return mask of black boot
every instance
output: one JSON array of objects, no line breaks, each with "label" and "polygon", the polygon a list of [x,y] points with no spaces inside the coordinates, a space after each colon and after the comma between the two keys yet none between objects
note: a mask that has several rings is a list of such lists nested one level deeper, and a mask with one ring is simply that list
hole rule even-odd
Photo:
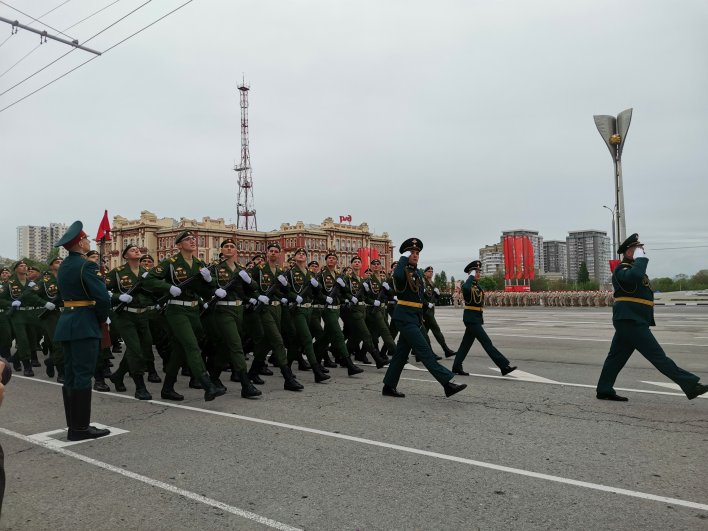
[{"label": "black boot", "polygon": [[65,414],[67,428],[71,429],[71,405],[70,392],[68,388],[62,386],[62,390],[64,410]]},{"label": "black boot", "polygon": [[[109,379],[114,385],[116,392],[126,392],[127,390],[126,386],[124,385],[123,380],[124,374],[117,370],[116,372],[110,375]],[[98,382],[99,378],[96,375],[96,381]],[[103,381],[102,374],[100,380]]]},{"label": "black boot", "polygon": [[27,377],[32,377],[35,375],[33,370],[32,367],[31,361],[23,361],[22,364],[24,368],[23,375]]},{"label": "black boot", "polygon": [[322,359],[323,361],[323,366],[326,368],[337,368],[338,366],[329,356],[328,352],[324,351]]},{"label": "black boot", "polygon": [[90,425],[92,389],[72,389],[69,395],[70,399],[70,425],[67,438],[71,441],[78,441],[102,437],[110,434],[110,431],[106,429],[98,429]]},{"label": "black boot", "polygon": [[305,388],[304,386],[298,382],[293,374],[291,369],[286,365],[280,368],[280,369],[284,379],[284,389],[292,391],[299,391]]},{"label": "black boot", "polygon": [[241,383],[242,388],[241,393],[242,398],[254,398],[261,395],[263,393],[252,384],[246,371],[241,372],[237,373],[238,378]]},{"label": "black boot", "polygon": [[218,388],[213,384],[211,380],[208,372],[205,372],[200,375],[199,380],[204,390],[204,401],[211,401],[218,397],[223,395],[226,391],[224,387]]},{"label": "black boot", "polygon": [[452,370],[453,373],[457,375],[461,375],[468,376],[469,374],[468,372],[464,371],[461,365],[457,366],[453,365]]},{"label": "black boot", "polygon": [[366,351],[356,348],[354,354],[354,359],[358,362],[365,364],[371,364],[371,362],[368,358],[366,354]]},{"label": "black boot", "polygon": [[373,349],[370,353],[376,364],[377,369],[379,369],[385,366],[390,362],[387,358],[385,359],[380,356],[379,352],[377,347],[373,347]]},{"label": "black boot", "polygon": [[299,352],[297,360],[298,364],[298,370],[301,371],[308,371],[312,369],[312,368],[308,362],[304,357],[303,352]]},{"label": "black boot", "polygon": [[59,383],[63,384],[64,382],[64,372],[63,367],[57,367],[57,380],[56,378],[57,383]]},{"label": "black boot", "polygon": [[404,398],[405,394],[398,391],[396,388],[388,386],[389,385],[384,384],[382,391],[382,395],[400,398]]},{"label": "black boot", "polygon": [[41,367],[41,364],[38,359],[36,350],[31,351],[31,366],[34,367]]},{"label": "black boot", "polygon": [[456,384],[452,382],[448,382],[443,385],[446,396],[447,398],[461,391],[468,386],[465,384]]},{"label": "black boot", "polygon": [[157,372],[153,363],[151,363],[148,367],[148,376],[147,378],[148,382],[155,383],[161,383],[162,379],[161,378]]},{"label": "black boot", "polygon": [[443,341],[442,349],[443,347],[444,354],[446,358],[452,357],[456,356],[456,351],[452,351]]},{"label": "black boot", "polygon": [[14,372],[18,372],[22,370],[22,364],[17,355],[16,353],[12,358],[12,363]]},{"label": "black boot", "polygon": [[348,375],[351,376],[365,372],[361,368],[354,365],[350,357],[347,357],[342,360],[339,361],[342,362],[343,360],[344,365],[348,370]]},{"label": "black boot", "polygon": [[166,374],[161,392],[161,398],[167,400],[178,401],[182,401],[185,397],[174,390],[174,385],[176,382],[176,376],[171,376],[168,374]]},{"label": "black boot", "polygon": [[252,363],[251,367],[247,374],[249,378],[254,384],[259,385],[263,385],[265,382],[260,378],[259,373],[260,366],[264,363],[256,359],[254,359]]},{"label": "black boot", "polygon": [[318,365],[321,371],[322,372],[326,374],[330,372],[329,369],[328,369],[321,364],[323,363],[318,363]]},{"label": "black boot", "polygon": [[135,384],[136,389],[134,397],[140,400],[152,400],[152,396],[147,389],[144,381],[143,374],[133,375],[132,378]]},{"label": "black boot", "polygon": [[193,389],[205,389],[202,384],[200,379],[194,376],[190,377],[190,378],[188,386]]},{"label": "black boot", "polygon": [[271,371],[266,362],[262,362],[259,366],[258,374],[267,376],[271,376],[274,374],[272,370]]},{"label": "black boot", "polygon": [[53,362],[51,358],[47,358],[44,362],[45,364],[47,377],[52,378],[54,377],[55,373],[55,367]]},{"label": "black boot", "polygon": [[322,372],[320,364],[316,364],[312,366],[312,370],[315,376],[315,381],[316,383],[320,383],[329,379],[331,379],[329,375]]},{"label": "black boot", "polygon": [[213,368],[213,369],[209,371],[210,379],[211,381],[217,389],[223,389],[224,394],[228,390],[223,384],[220,379],[221,370]]},{"label": "black boot", "polygon": [[[94,375],[94,384],[93,389],[99,392],[109,392],[110,388],[106,382],[101,371],[97,370]],[[123,391],[126,391],[125,386],[123,386]],[[118,388],[116,385],[116,391]]]}]

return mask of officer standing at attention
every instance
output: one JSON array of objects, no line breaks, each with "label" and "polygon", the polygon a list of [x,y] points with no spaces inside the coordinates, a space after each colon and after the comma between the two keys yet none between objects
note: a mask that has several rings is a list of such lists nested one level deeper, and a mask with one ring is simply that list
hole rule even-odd
[{"label": "officer standing at attention", "polygon": [[98,275],[98,264],[87,259],[84,255],[90,248],[90,242],[83,228],[81,221],[75,221],[66,232],[53,246],[57,247],[62,246],[69,251],[69,255],[61,264],[57,273],[57,284],[63,300],[63,307],[56,326],[54,341],[62,342],[64,357],[64,384],[62,388],[65,412],[68,429],[68,440],[75,441],[98,438],[110,434],[109,430],[96,428],[90,425],[92,391],[91,386],[91,378],[95,371],[102,335],[101,325],[105,325],[110,307],[110,297],[104,283],[104,279]]},{"label": "officer standing at attention", "polygon": [[452,372],[459,375],[469,375],[463,369],[463,363],[475,339],[478,339],[487,354],[499,368],[503,377],[516,369],[493,344],[483,327],[483,312],[485,295],[478,283],[479,275],[481,268],[481,260],[475,260],[467,265],[464,270],[469,276],[462,287],[462,292],[464,303],[463,322],[465,326],[465,332],[459,348],[455,356]]},{"label": "officer standing at attention", "polygon": [[615,333],[597,385],[597,399],[627,402],[628,398],[617,395],[613,387],[618,374],[624,366],[633,352],[637,350],[663,374],[681,387],[689,400],[708,392],[708,385],[699,384],[699,377],[677,366],[673,360],[668,357],[648,327],[655,326],[653,292],[646,271],[649,260],[644,251],[644,246],[635,233],[625,240],[616,251],[623,256],[623,261],[613,270],[612,279],[614,290],[613,323]]},{"label": "officer standing at attention", "polygon": [[401,256],[392,275],[393,286],[398,298],[393,314],[393,320],[400,334],[394,355],[384,378],[383,396],[402,397],[406,396],[396,389],[401,373],[411,351],[425,366],[428,370],[443,386],[446,396],[449,397],[466,388],[466,384],[459,385],[452,382],[453,373],[437,361],[429,343],[425,339],[421,330],[423,299],[423,278],[417,267],[420,252],[424,244],[417,238],[408,238],[400,247]]}]

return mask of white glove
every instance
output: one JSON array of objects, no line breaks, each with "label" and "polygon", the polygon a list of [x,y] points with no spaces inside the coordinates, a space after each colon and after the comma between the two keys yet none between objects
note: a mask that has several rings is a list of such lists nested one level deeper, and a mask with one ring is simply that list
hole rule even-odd
[{"label": "white glove", "polygon": [[296,298],[296,303],[298,304],[302,304],[303,302],[303,298],[301,296],[297,295]]},{"label": "white glove", "polygon": [[381,304],[381,302],[377,299],[375,300],[374,301],[374,305],[375,307],[379,307]]},{"label": "white glove", "polygon": [[285,276],[281,274],[281,275],[278,276],[277,279],[283,286],[287,286],[287,280]]},{"label": "white glove", "polygon": [[316,288],[320,285],[319,284],[317,280],[313,277],[310,280],[311,285]]},{"label": "white glove", "polygon": [[336,281],[341,287],[345,287],[345,284],[344,280],[340,277],[336,279]]},{"label": "white glove", "polygon": [[253,298],[250,298],[249,301],[250,304],[255,306],[257,303],[258,302],[257,299]]},{"label": "white glove", "polygon": [[143,279],[147,278],[147,277],[149,273],[149,271],[145,271],[141,276]]},{"label": "white glove", "polygon": [[393,299],[394,301],[398,301],[397,295],[396,297],[394,294]]},{"label": "white glove", "polygon": [[182,291],[179,287],[173,285],[169,287],[169,292],[172,297],[178,297],[181,295]]},{"label": "white glove", "polygon": [[434,291],[436,295],[440,295],[440,290],[438,288],[434,288],[434,290],[432,291]]},{"label": "white glove", "polygon": [[132,296],[126,293],[123,293],[119,295],[118,299],[122,302],[128,304],[132,302],[133,298]]},{"label": "white glove", "polygon": [[382,285],[383,288],[387,290],[390,290],[390,287],[388,283],[387,282],[383,282]]},{"label": "white glove", "polygon": [[209,304],[205,302],[203,305],[203,307],[206,311],[207,308],[208,310]]},{"label": "white glove", "polygon": [[284,304],[288,304],[288,299],[286,298],[281,298],[281,304],[286,305]]},{"label": "white glove", "polygon": [[326,299],[325,298],[327,304],[331,305],[333,302],[333,298],[332,298],[329,296],[327,296]]},{"label": "white glove", "polygon": [[634,259],[641,258],[648,258],[645,253],[644,249],[641,247],[636,247],[634,251],[633,257]]},{"label": "white glove", "polygon": [[251,282],[251,278],[249,274],[248,274],[246,270],[242,270],[238,273],[240,277],[246,284],[250,284]]},{"label": "white glove", "polygon": [[429,302],[428,304],[428,308],[431,309],[434,307],[434,304]]},{"label": "white glove", "polygon": [[264,304],[269,304],[270,301],[268,297],[264,295],[259,295],[258,298],[259,301]]},{"label": "white glove", "polygon": [[211,282],[212,280],[211,274],[208,268],[204,267],[199,270],[199,271],[203,278],[206,282]]},{"label": "white glove", "polygon": [[109,317],[107,317],[105,323],[106,325],[110,325],[111,323],[111,321]]},{"label": "white glove", "polygon": [[358,299],[356,297],[352,296],[351,301],[353,304],[357,304],[358,303]]},{"label": "white glove", "polygon": [[30,288],[34,288],[36,285],[37,284],[33,281],[31,281],[26,285]]},{"label": "white glove", "polygon": [[217,288],[214,293],[218,298],[222,299],[226,297],[227,293],[223,288]]},{"label": "white glove", "polygon": [[48,302],[45,303],[44,308],[50,311],[51,311],[55,310],[56,306],[54,303],[48,301]]},{"label": "white glove", "polygon": [[371,291],[370,290],[368,283],[363,283],[364,290],[367,292]]},{"label": "white glove", "polygon": [[403,255],[400,256],[408,258],[411,256],[411,251],[407,251],[401,254]]},{"label": "white glove", "polygon": [[19,308],[21,306],[22,302],[19,300],[14,300],[12,303],[12,307],[17,308]]}]

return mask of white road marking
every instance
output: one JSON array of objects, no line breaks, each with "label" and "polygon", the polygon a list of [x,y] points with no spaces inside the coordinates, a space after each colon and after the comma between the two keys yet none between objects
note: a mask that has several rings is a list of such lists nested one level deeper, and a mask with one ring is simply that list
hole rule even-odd
[{"label": "white road marking", "polygon": [[407,363],[404,365],[404,369],[408,370],[421,371],[427,371],[427,369],[417,367],[409,363]]},{"label": "white road marking", "polygon": [[[541,336],[531,335],[509,334],[495,334],[495,336],[502,337],[517,337],[521,338],[544,339],[561,340],[580,341],[603,342],[611,342],[611,338],[604,339],[600,338],[582,338],[562,336]],[[662,345],[680,346],[699,347],[708,347],[708,345],[700,344],[673,343],[661,341]]]},{"label": "white road marking", "polygon": [[[518,369],[517,369],[505,377],[520,380],[534,382],[555,384],[559,384],[560,382],[543,377],[532,374]],[[500,369],[496,367],[491,367],[488,369],[501,373]]]},{"label": "white road marking", "polygon": [[[44,447],[52,449],[68,447],[90,441],[94,441],[97,439],[91,439],[79,441],[70,441],[66,438],[67,428],[64,428],[36,434],[28,436],[28,437]],[[99,439],[102,441],[111,437],[122,434],[128,433],[130,431],[93,422],[92,426],[101,429],[110,429],[110,434]],[[55,437],[59,435],[63,436],[60,439]]]},{"label": "white road marking", "polygon": [[[708,511],[708,504],[695,502],[662,496],[552,475],[465,458],[353,436],[262,419],[168,402],[153,400],[143,402],[169,407],[230,418],[343,440],[420,455],[523,476],[610,493]],[[248,512],[173,486],[84,456],[61,448],[49,448],[55,451],[144,482],[241,516],[251,515],[253,520],[257,518],[272,522],[272,524],[263,524],[280,529],[296,529],[266,518]],[[0,432],[36,444],[42,444],[20,434],[0,427]],[[618,390],[660,394],[676,394],[653,391],[630,390],[618,388]],[[590,385],[578,384],[566,384],[581,387],[596,387]],[[117,397],[134,399],[133,397],[113,394]],[[487,377],[508,379],[508,377],[487,376]],[[30,378],[20,377],[32,381],[43,381]],[[405,380],[415,380],[407,378],[401,378]],[[432,380],[416,380],[430,382]],[[58,385],[54,382],[46,382]]]},{"label": "white road marking", "polygon": [[206,505],[211,506],[272,528],[287,531],[303,531],[299,528],[294,527],[227,504],[163,482],[109,464],[57,446],[45,441],[38,440],[4,428],[0,428],[0,433],[13,437],[28,443],[35,444],[65,456],[70,457],[121,475],[134,480],[153,486]]},{"label": "white road marking", "polygon": [[643,381],[641,382],[644,383],[672,389],[681,390],[680,386],[674,383],[666,382],[665,382]]}]

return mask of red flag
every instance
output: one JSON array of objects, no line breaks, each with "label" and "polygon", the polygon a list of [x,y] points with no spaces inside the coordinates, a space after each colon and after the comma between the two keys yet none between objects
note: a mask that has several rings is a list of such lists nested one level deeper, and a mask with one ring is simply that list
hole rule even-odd
[{"label": "red flag", "polygon": [[621,261],[622,260],[613,259],[615,260],[609,260],[609,265],[611,273],[615,271],[613,270],[618,266]]},{"label": "red flag", "polygon": [[522,263],[523,257],[523,246],[524,244],[522,236],[515,236],[514,239],[515,250],[516,274],[516,279],[521,279],[523,275],[523,267]]},{"label": "red flag", "polygon": [[507,280],[511,279],[512,273],[512,253],[509,236],[503,236],[503,249],[504,259],[505,273],[504,278]]},{"label": "red flag", "polygon": [[107,210],[105,210],[104,215],[100,223],[96,238],[96,241],[100,241],[104,238],[104,241],[111,241],[110,234],[111,230],[108,218]]},{"label": "red flag", "polygon": [[524,237],[524,279],[535,279],[534,252],[532,243],[529,237]]}]

